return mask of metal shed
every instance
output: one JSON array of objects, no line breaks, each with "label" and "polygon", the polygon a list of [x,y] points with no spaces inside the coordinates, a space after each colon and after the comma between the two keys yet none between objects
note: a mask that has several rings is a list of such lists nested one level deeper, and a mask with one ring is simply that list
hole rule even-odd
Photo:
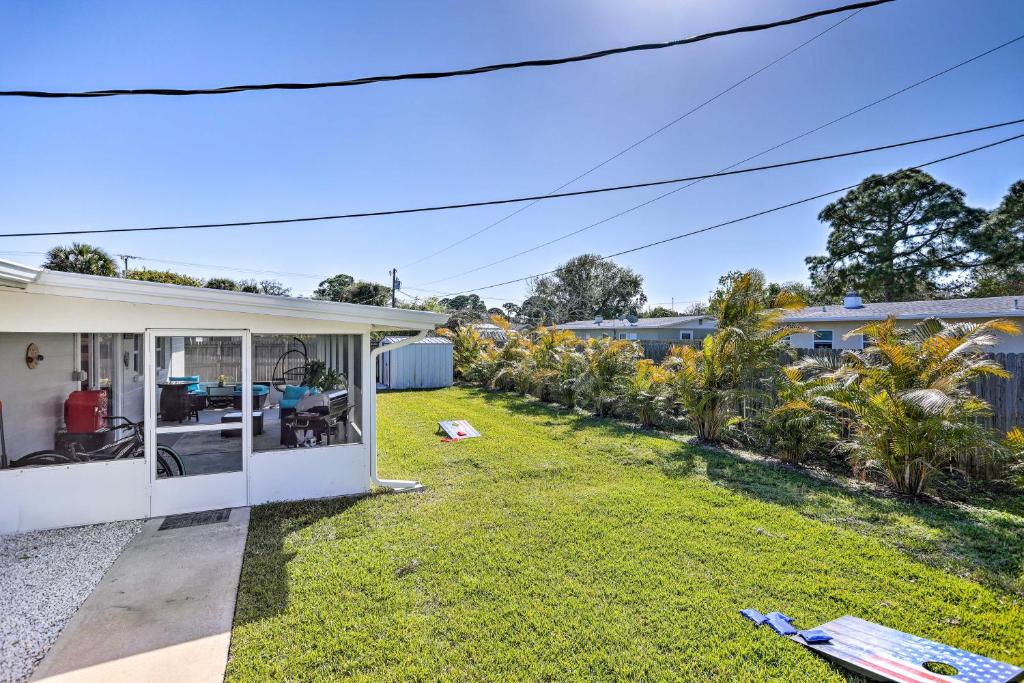
[{"label": "metal shed", "polygon": [[[428,337],[393,352],[383,351],[378,358],[378,381],[383,387],[391,389],[421,389],[446,387],[453,385],[453,345],[449,340],[442,337]],[[390,336],[382,339],[380,343],[381,348],[404,340],[408,337]]]}]

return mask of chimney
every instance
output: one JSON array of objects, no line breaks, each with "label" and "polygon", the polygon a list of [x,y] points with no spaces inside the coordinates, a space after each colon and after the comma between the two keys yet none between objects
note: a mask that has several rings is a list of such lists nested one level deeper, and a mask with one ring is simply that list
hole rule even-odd
[{"label": "chimney", "polygon": [[594,319],[594,323],[599,326],[603,323],[603,317],[599,315],[596,315]]},{"label": "chimney", "polygon": [[847,309],[856,309],[863,308],[863,303],[861,298],[857,292],[852,290],[845,295],[843,306]]}]

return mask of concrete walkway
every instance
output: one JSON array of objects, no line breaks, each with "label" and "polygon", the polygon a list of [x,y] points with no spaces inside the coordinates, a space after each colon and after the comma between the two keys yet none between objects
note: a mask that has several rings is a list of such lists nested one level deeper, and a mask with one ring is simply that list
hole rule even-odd
[{"label": "concrete walkway", "polygon": [[66,627],[30,680],[52,683],[189,682],[222,681],[228,653],[238,583],[249,520],[249,508],[237,508],[224,522],[159,531],[163,518],[150,520],[126,548]]}]

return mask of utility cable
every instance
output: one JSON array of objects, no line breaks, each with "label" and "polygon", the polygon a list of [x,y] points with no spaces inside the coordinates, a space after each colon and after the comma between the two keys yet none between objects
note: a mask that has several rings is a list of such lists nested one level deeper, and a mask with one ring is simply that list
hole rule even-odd
[{"label": "utility cable", "polygon": [[[996,46],[897,90],[833,119],[720,169],[720,172],[724,172],[790,144],[893,98],[1024,39],[1024,33]],[[703,181],[705,179],[697,179],[682,186],[661,194],[631,207],[570,232],[491,262],[453,275],[426,282],[427,285],[448,281],[506,262],[594,228],[654,203]]]},{"label": "utility cable", "polygon": [[[862,183],[858,183],[820,193],[730,220],[679,234],[599,257],[601,261],[643,250],[746,221],[833,195],[854,189]],[[913,166],[883,175],[883,178],[890,177],[907,170],[916,170],[975,153],[1024,138],[1024,133],[1022,133]],[[556,268],[545,272],[504,281],[490,285],[448,293],[447,297],[473,293],[510,284],[522,282],[554,273]]]},{"label": "utility cable", "polygon": [[290,90],[303,90],[357,86],[375,83],[410,80],[426,80],[483,74],[497,71],[533,67],[542,67],[594,60],[625,53],[656,50],[691,44],[730,35],[762,31],[795,24],[838,13],[867,8],[888,3],[895,0],[870,0],[831,8],[772,22],[742,26],[710,32],[667,42],[638,44],[565,57],[520,61],[447,71],[423,72],[373,76],[337,81],[297,83],[274,83],[226,86],[213,88],[181,89],[165,88],[113,89],[71,92],[32,90],[16,90],[0,91],[0,96],[40,98],[87,98],[138,95],[181,96],[228,94],[249,91]]},{"label": "utility cable", "polygon": [[[629,145],[580,174],[550,191],[549,194],[557,193],[645,143],[765,71],[859,14],[864,9],[859,9],[806,40],[777,58],[688,110],[686,112]],[[537,204],[541,200],[533,200],[497,220],[437,250],[399,267],[404,270],[440,255],[492,229]]]},{"label": "utility cable", "polygon": [[[344,214],[329,216],[220,223],[122,228],[85,229],[41,232],[0,233],[0,237],[60,236],[69,235],[203,229],[360,218],[402,214],[429,212],[574,197],[676,184],[765,171],[872,153],[930,142],[1024,123],[1024,118],[974,128],[866,148],[764,165],[697,175],[549,194],[424,207]],[[595,226],[595,224],[545,243],[549,244]],[[538,246],[503,259],[507,260],[540,247]],[[494,265],[488,264],[465,273]],[[443,279],[449,279],[460,276],[455,275]]]}]

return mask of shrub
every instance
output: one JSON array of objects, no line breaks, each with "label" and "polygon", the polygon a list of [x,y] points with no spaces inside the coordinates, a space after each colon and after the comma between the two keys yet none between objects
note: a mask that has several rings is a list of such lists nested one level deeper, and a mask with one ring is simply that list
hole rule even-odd
[{"label": "shrub", "polygon": [[578,404],[591,410],[601,417],[612,415],[622,403],[622,378],[633,374],[638,360],[642,355],[642,348],[634,342],[604,338],[587,340],[583,347],[582,373],[579,377],[575,387]]},{"label": "shrub", "polygon": [[475,376],[479,371],[479,365],[483,359],[485,352],[493,347],[493,341],[484,338],[471,326],[466,325],[455,329],[441,328],[436,332],[452,341],[454,373],[456,378],[468,381],[475,381]]},{"label": "shrub", "polygon": [[672,373],[671,384],[672,395],[698,440],[713,443],[722,442],[725,429],[737,420],[730,409],[729,402],[737,393],[731,387],[730,371],[726,366],[729,354],[723,352],[722,347],[726,342],[724,337],[717,334],[706,337],[700,350],[686,346],[673,348],[664,361],[665,368]]},{"label": "shrub", "polygon": [[818,378],[803,379],[801,365],[783,368],[775,384],[777,404],[757,417],[754,422],[755,434],[763,448],[787,463],[796,464],[803,462],[809,455],[837,441],[834,418],[822,408],[820,400],[828,385]]},{"label": "shrub", "polygon": [[931,476],[941,468],[956,464],[959,453],[970,451],[998,453],[1003,447],[993,430],[984,427],[979,419],[989,414],[989,404],[971,394],[967,384],[983,374],[1006,378],[1010,375],[995,361],[985,358],[982,352],[996,343],[993,333],[1018,334],[1017,325],[1001,319],[980,323],[947,323],[932,318],[909,329],[900,329],[892,317],[884,322],[871,323],[853,331],[849,335],[863,334],[872,343],[862,351],[848,352],[841,367],[822,376],[834,382],[828,393],[827,403],[849,422],[850,437],[844,444],[855,467],[880,472],[896,491],[915,496],[923,492]]},{"label": "shrub", "polygon": [[666,413],[666,407],[669,401],[668,390],[669,372],[648,359],[638,361],[634,374],[625,379],[623,390],[625,405],[630,414],[645,428],[653,427],[660,423]]}]

